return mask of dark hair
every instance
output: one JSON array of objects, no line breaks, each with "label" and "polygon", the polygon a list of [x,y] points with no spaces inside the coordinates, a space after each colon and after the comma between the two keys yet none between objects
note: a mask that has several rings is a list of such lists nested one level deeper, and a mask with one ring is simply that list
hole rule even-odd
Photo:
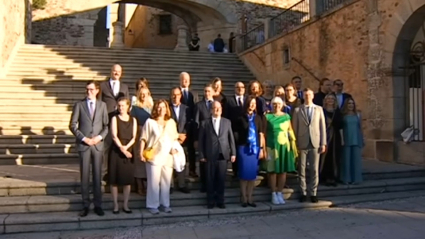
[{"label": "dark hair", "polygon": [[249,82],[248,87],[248,94],[250,95],[254,95],[252,91],[251,93],[251,88],[253,84],[257,83],[259,86],[259,91],[260,91],[257,96],[257,97],[263,95],[263,91],[264,92],[262,84],[261,85],[260,81],[256,80],[253,80]]},{"label": "dark hair", "polygon": [[[294,84],[290,83],[288,83],[283,86],[283,87],[286,92],[286,88],[288,87],[292,87],[294,90],[294,96],[298,97],[297,90]],[[288,99],[288,94],[285,94],[286,99]]]},{"label": "dark hair", "polygon": [[[121,96],[117,99],[116,103],[117,101],[117,106],[119,102],[124,101],[125,101],[128,106],[132,105],[131,104],[130,101],[127,97],[123,96]],[[128,113],[130,112],[130,108],[129,106],[127,113]]]},{"label": "dark hair", "polygon": [[[248,110],[250,106],[250,104],[252,101],[253,100],[257,101],[257,97],[254,95],[249,95],[244,102],[243,109],[243,113],[248,113]],[[256,110],[253,111],[256,112]]]},{"label": "dark hair", "polygon": [[310,88],[307,87],[303,89],[303,93],[304,92],[310,91],[315,92]]},{"label": "dark hair", "polygon": [[341,109],[341,113],[344,115],[346,115],[348,112],[348,103],[350,100],[353,101],[354,106],[353,111],[355,113],[357,113],[357,109],[355,100],[351,97],[348,97],[344,102],[344,103]]},{"label": "dark hair", "polygon": [[339,82],[343,83],[343,81],[341,79],[337,79],[333,81],[333,85],[335,85]]},{"label": "dark hair", "polygon": [[166,113],[164,117],[165,122],[171,118],[171,114],[169,104],[165,99],[160,99],[155,102],[152,110],[151,117],[152,119],[157,120],[159,116],[158,110],[158,106],[162,103],[164,103],[166,108]]},{"label": "dark hair", "polygon": [[330,79],[326,78],[322,78],[319,83],[319,86],[325,85],[323,84],[327,81],[330,81]]},{"label": "dark hair", "polygon": [[175,90],[179,90],[180,94],[182,94],[183,93],[180,87],[173,87],[172,89],[171,87],[170,94],[170,100],[171,102],[172,95],[174,91]]},{"label": "dark hair", "polygon": [[140,78],[136,81],[135,86],[136,92],[138,92],[140,90],[139,85],[141,84],[145,84],[148,89],[149,87],[149,83],[147,79],[143,77],[141,78]]},{"label": "dark hair", "polygon": [[297,79],[303,80],[302,79],[300,76],[294,76],[291,81],[291,82]]},{"label": "dark hair", "polygon": [[89,84],[94,84],[95,88],[95,89],[99,90],[99,91],[96,96],[96,99],[99,99],[101,95],[101,91],[100,84],[98,81],[92,80],[90,80],[86,82],[86,86],[91,85]]}]

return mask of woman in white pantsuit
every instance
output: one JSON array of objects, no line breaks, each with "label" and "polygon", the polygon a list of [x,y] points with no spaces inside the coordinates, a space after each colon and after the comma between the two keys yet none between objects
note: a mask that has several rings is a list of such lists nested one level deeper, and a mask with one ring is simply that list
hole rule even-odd
[{"label": "woman in white pantsuit", "polygon": [[143,155],[143,150],[141,150],[141,160],[146,162],[147,184],[146,208],[153,214],[159,214],[159,208],[161,205],[165,213],[171,213],[172,211],[170,207],[170,186],[173,170],[173,154],[178,153],[173,147],[174,143],[178,138],[176,123],[171,117],[169,106],[165,100],[158,100],[154,105],[151,117],[152,118],[147,120],[142,130],[141,137],[141,141],[140,149],[153,149],[153,159],[146,159]]}]

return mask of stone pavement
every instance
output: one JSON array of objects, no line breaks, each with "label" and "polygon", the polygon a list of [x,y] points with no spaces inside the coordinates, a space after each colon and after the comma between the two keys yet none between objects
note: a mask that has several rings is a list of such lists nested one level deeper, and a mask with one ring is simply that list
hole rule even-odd
[{"label": "stone pavement", "polygon": [[383,239],[421,239],[425,233],[425,197],[416,197],[407,199],[351,205],[341,208],[284,212],[279,214],[263,216],[249,216],[212,220],[205,222],[189,222],[159,226],[137,227],[106,230],[90,231],[60,232],[10,235],[0,236],[3,239],[33,239],[37,238],[50,239],[129,239],[137,238],[150,239],[156,238],[161,239],[249,239],[277,238],[300,239]]}]

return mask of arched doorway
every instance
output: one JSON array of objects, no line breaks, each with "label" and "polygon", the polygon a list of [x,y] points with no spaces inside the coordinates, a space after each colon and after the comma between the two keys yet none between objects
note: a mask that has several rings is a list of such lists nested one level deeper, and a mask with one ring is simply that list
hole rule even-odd
[{"label": "arched doorway", "polygon": [[[425,146],[425,116],[424,112],[425,102],[425,19],[425,3],[421,6],[417,6],[403,24],[397,36],[393,49],[392,57],[391,61],[392,65],[391,70],[392,80],[393,120],[393,132],[397,147],[395,160],[399,162],[424,164],[425,162],[422,148]],[[400,135],[402,131],[411,126],[419,133],[413,137],[413,142],[409,144],[402,143]],[[400,25],[400,19],[393,19],[388,25],[395,24]],[[385,42],[383,47],[388,49],[388,42]]]}]

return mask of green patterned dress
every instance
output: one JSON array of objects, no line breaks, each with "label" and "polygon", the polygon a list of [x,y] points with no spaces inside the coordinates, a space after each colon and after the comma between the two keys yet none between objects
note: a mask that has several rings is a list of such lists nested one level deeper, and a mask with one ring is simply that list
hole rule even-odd
[{"label": "green patterned dress", "polygon": [[270,173],[275,173],[279,174],[283,173],[294,172],[296,171],[295,163],[295,159],[297,156],[297,150],[295,147],[295,139],[294,134],[291,127],[291,118],[289,114],[279,115],[270,114],[266,114],[267,126],[266,140],[267,152],[268,154],[267,159],[262,162],[262,169]]}]

